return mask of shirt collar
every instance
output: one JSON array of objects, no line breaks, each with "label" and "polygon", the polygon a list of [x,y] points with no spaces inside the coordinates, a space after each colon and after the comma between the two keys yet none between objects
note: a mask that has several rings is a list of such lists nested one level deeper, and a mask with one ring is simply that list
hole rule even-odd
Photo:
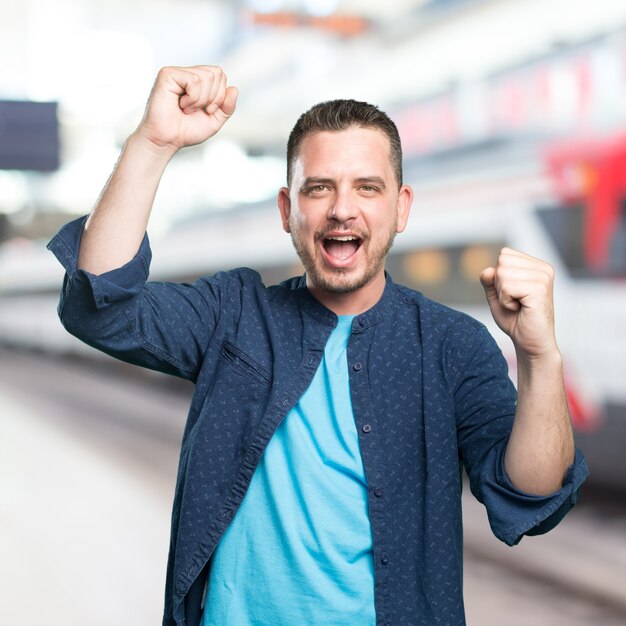
[{"label": "shirt collar", "polygon": [[[354,317],[352,324],[353,331],[356,332],[363,330],[380,322],[387,314],[395,300],[393,296],[395,290],[395,286],[389,274],[385,271],[385,287],[382,296],[375,305],[366,311]],[[337,317],[335,313],[326,307],[317,300],[306,287],[306,273],[297,279],[295,286],[295,290],[300,300],[301,306],[304,312],[310,315],[323,324],[335,327],[337,323]]]}]

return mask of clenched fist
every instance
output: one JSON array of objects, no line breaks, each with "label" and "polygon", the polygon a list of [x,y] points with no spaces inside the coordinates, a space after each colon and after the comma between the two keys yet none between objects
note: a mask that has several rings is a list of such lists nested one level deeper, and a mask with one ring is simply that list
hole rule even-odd
[{"label": "clenched fist", "polygon": [[554,329],[553,289],[554,271],[550,264],[510,248],[503,248],[500,253],[496,267],[488,267],[481,272],[480,278],[494,319],[499,327],[511,337],[518,355],[532,359],[553,354],[557,349]]},{"label": "clenched fist", "polygon": [[159,71],[147,104],[143,119],[137,129],[136,133],[159,148],[166,148],[174,152],[183,147],[201,143],[218,132],[235,110],[238,91],[234,86],[227,86],[226,75],[220,67],[203,65],[185,68],[181,67],[165,67]]}]

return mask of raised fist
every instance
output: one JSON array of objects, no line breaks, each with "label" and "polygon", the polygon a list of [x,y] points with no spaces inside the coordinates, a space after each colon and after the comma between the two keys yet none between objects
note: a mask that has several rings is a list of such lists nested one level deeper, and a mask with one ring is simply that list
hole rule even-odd
[{"label": "raised fist", "polygon": [[555,353],[557,349],[554,328],[553,288],[554,270],[548,263],[511,248],[502,248],[496,266],[487,268],[481,273],[480,278],[493,316],[500,329],[510,336],[519,356],[535,358]]},{"label": "raised fist", "polygon": [[164,67],[159,72],[150,95],[143,118],[136,132],[159,148],[169,148],[174,152],[183,147],[201,143],[218,132],[235,110],[238,91],[234,86],[227,87],[226,75],[221,68],[214,66],[195,66],[187,68],[175,67]]}]

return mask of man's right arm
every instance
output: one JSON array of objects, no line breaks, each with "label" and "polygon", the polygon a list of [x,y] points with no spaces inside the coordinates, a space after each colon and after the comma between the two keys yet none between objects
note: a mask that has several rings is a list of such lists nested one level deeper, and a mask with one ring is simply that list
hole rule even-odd
[{"label": "man's right arm", "polygon": [[197,66],[188,68],[167,67],[160,71],[155,82],[141,123],[128,140],[117,164],[85,226],[78,258],[78,267],[96,276],[122,266],[134,257],[143,238],[161,177],[169,161],[180,148],[201,143],[217,133],[234,111],[238,93],[236,88],[227,86],[226,76],[220,68],[212,66]]},{"label": "man's right arm", "polygon": [[223,299],[230,288],[230,275],[226,273],[210,277],[203,277],[192,283],[146,282],[151,255],[145,230],[160,178],[169,160],[179,148],[200,143],[217,132],[234,111],[237,92],[235,88],[226,86],[226,79],[220,69],[204,66],[193,68],[164,68],[158,75],[141,124],[129,139],[117,165],[85,227],[83,218],[66,225],[47,245],[67,270],[59,304],[59,316],[66,329],[84,342],[112,356],[135,364],[195,380],[211,337],[224,307]]}]

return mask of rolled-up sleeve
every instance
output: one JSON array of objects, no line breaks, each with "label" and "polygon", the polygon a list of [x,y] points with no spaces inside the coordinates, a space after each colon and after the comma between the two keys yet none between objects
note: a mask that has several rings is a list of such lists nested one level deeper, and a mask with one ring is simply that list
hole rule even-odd
[{"label": "rolled-up sleeve", "polygon": [[140,292],[148,278],[151,255],[151,251],[147,234],[143,238],[138,251],[130,261],[121,267],[97,276],[77,268],[79,250],[86,217],[82,217],[69,223],[62,228],[48,244],[48,248],[56,257],[65,269],[66,273],[60,307],[60,311],[63,307],[64,301],[63,296],[70,286],[75,289],[82,296],[93,303],[97,309],[101,309],[110,304],[131,298]]},{"label": "rolled-up sleeve", "polygon": [[47,245],[66,270],[58,310],[60,319],[66,329],[84,342],[114,357],[148,368],[195,380],[208,342],[217,322],[222,298],[227,289],[228,276],[224,273],[200,279],[193,283],[147,282],[152,251],[146,234],[135,256],[123,266],[97,276],[77,267],[78,253],[86,217],[82,217],[64,226]]},{"label": "rolled-up sleeve", "polygon": [[480,489],[482,501],[487,509],[490,526],[495,535],[508,545],[515,545],[526,535],[540,535],[553,529],[576,503],[580,487],[589,475],[587,464],[581,451],[577,449],[574,461],[567,471],[560,489],[552,494],[543,496],[528,494],[516,488],[507,476],[504,466],[504,449],[498,455],[496,472],[494,478],[485,475]]},{"label": "rolled-up sleeve", "polygon": [[573,463],[566,472],[561,488],[553,494],[541,496],[524,493],[512,484],[505,471],[504,457],[515,414],[516,392],[509,378],[507,365],[497,345],[482,325],[473,336],[464,359],[460,359],[459,376],[455,394],[459,450],[469,478],[471,491],[486,508],[491,528],[496,537],[509,545],[516,545],[524,535],[535,535],[547,532],[556,526],[576,502],[579,489],[590,473],[582,453],[578,449]]}]

